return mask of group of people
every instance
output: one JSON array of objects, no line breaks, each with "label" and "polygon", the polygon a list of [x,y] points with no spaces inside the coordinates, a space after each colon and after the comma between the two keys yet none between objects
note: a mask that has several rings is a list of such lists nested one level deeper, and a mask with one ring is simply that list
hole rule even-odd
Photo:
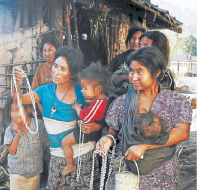
[{"label": "group of people", "polygon": [[[115,157],[124,157],[127,168],[131,173],[137,174],[137,170],[133,161],[135,160],[139,168],[140,176],[139,186],[140,190],[165,189],[176,189],[178,178],[176,144],[188,139],[192,117],[191,105],[185,97],[174,90],[174,82],[172,72],[167,68],[169,57],[169,45],[166,36],[158,31],[147,31],[143,28],[137,26],[130,29],[126,41],[129,50],[118,55],[104,68],[97,63],[83,69],[83,55],[81,51],[73,47],[65,46],[60,47],[54,38],[53,40],[43,38],[41,49],[46,62],[38,67],[32,85],[34,98],[42,114],[43,120],[38,121],[39,131],[34,135],[30,134],[26,127],[26,122],[32,131],[36,129],[35,118],[30,119],[27,114],[31,111],[28,106],[24,106],[24,114],[23,118],[17,105],[17,97],[15,88],[13,94],[13,103],[11,111],[12,123],[6,130],[4,144],[8,146],[9,153],[8,158],[8,168],[10,175],[10,189],[39,189],[40,183],[40,176],[43,166],[43,147],[50,147],[51,154],[48,179],[46,188],[51,190],[66,189],[89,189],[90,185],[94,149],[104,152],[94,160],[94,168],[93,189],[99,189],[100,178],[103,154],[107,155],[111,147],[116,143],[116,152]],[[16,83],[22,105],[32,104],[30,93],[21,94],[19,84],[24,75],[19,68],[15,68]],[[113,170],[104,189],[115,189],[116,182],[115,177],[117,171]],[[103,128],[107,129],[107,134],[103,135]]]}]

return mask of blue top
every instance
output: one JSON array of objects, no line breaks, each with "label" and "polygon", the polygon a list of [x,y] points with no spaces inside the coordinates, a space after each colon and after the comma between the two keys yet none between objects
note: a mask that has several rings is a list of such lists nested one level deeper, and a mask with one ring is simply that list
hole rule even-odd
[{"label": "blue top", "polygon": [[[48,134],[51,147],[51,154],[55,155],[56,156],[62,156],[63,154],[62,146],[61,144],[62,138],[72,132],[76,124],[75,122],[78,116],[76,112],[72,107],[72,104],[67,104],[60,101],[55,94],[56,84],[52,83],[54,84],[49,84],[41,86],[40,86],[34,90],[37,94],[39,98],[42,102],[43,112],[43,117],[46,129]],[[83,105],[84,103],[83,98],[82,89],[80,85],[75,85],[75,91],[76,101]],[[53,109],[57,109],[57,111],[51,116],[51,109],[53,103]],[[54,98],[54,103],[53,100],[53,96]]]},{"label": "blue top", "polygon": [[[52,104],[53,102],[53,108],[56,109],[58,105],[58,107],[57,111],[53,114],[52,119],[68,122],[73,121],[77,119],[77,115],[76,111],[72,108],[72,104],[68,104],[61,102],[61,104],[59,106],[60,101],[57,97],[55,93],[56,84],[52,83],[54,84],[49,84],[41,86],[40,86],[34,90],[37,94],[39,98],[42,102],[43,110],[43,117],[50,118],[51,114],[51,110]],[[75,84],[75,91],[76,101],[83,105],[84,104],[84,100],[82,92],[82,88],[81,85],[77,84],[76,86]],[[54,104],[53,101],[53,96],[55,96],[54,99]]]}]

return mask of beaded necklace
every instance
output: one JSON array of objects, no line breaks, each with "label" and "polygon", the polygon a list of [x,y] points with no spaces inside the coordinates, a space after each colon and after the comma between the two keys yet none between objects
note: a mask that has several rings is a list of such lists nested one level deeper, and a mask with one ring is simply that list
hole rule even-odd
[{"label": "beaded necklace", "polygon": [[[93,152],[93,156],[92,160],[93,159],[91,175],[90,186],[90,190],[93,190],[93,186],[94,174],[94,164],[95,154],[100,154],[104,155],[104,158],[102,158],[101,174],[100,179],[100,190],[103,190],[105,177],[106,173],[107,165],[107,155],[101,150],[96,150]],[[116,141],[113,135],[109,134],[107,136],[111,137],[113,141],[114,145],[112,151],[111,161],[112,160],[113,160],[115,156]],[[106,187],[108,183],[110,175],[111,175],[112,171],[112,166],[110,163],[109,170],[107,180],[105,186]]]},{"label": "beaded necklace", "polygon": [[51,108],[51,114],[50,118],[52,118],[53,115],[57,110],[59,106],[62,102],[64,98],[68,92],[71,86],[71,83],[68,89],[64,95],[62,99],[56,108],[55,110],[53,106],[54,102],[55,92],[54,93],[53,100]]},{"label": "beaded necklace", "polygon": [[24,115],[24,111],[22,105],[22,101],[20,100],[20,96],[17,88],[16,79],[14,69],[13,69],[12,73],[14,86],[16,91],[17,99],[17,104],[19,108],[19,110],[21,114],[23,121],[28,131],[32,134],[36,134],[38,131],[38,126],[37,113],[36,109],[35,100],[33,95],[33,91],[32,90],[28,79],[27,76],[21,68],[20,70],[25,76],[27,83],[28,89],[30,94],[31,100],[34,110],[35,115],[36,131],[32,131],[28,125],[27,124],[26,119]]}]

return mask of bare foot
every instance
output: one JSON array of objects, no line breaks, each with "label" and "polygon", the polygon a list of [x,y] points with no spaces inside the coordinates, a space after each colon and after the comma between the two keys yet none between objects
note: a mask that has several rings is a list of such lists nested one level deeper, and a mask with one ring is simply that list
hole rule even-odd
[{"label": "bare foot", "polygon": [[67,166],[63,169],[62,174],[64,176],[65,176],[70,173],[74,171],[76,168],[77,167],[73,165],[71,166]]}]

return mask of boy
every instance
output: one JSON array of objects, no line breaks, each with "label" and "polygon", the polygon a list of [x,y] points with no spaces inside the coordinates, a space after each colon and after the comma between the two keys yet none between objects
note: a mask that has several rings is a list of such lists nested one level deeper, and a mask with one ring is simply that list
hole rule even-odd
[{"label": "boy", "polygon": [[[42,160],[43,154],[43,146],[49,146],[48,136],[44,127],[42,123],[38,119],[38,124],[39,128],[37,133],[34,135],[30,134],[25,125],[22,117],[18,107],[16,104],[12,104],[11,109],[11,117],[12,121],[10,125],[6,128],[4,140],[4,144],[8,146],[9,153],[8,156],[8,169],[10,176],[10,190],[36,190],[40,188],[40,174],[43,169],[43,164]],[[31,110],[28,109],[24,110],[24,115],[26,118],[27,125],[31,128],[34,132],[36,128],[35,119],[31,119],[27,117],[27,110],[30,114]]]}]

